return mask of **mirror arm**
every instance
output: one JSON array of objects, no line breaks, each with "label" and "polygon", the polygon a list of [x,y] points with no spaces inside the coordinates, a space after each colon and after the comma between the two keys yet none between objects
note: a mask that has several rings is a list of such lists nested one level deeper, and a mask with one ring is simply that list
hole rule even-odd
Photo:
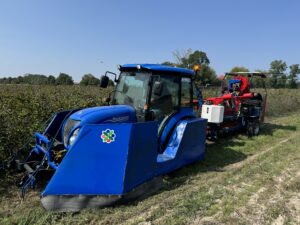
[{"label": "mirror arm", "polygon": [[117,82],[118,82],[117,75],[118,74],[108,71],[106,71],[105,74],[106,77],[108,75],[106,74],[111,74],[115,76],[115,77],[114,81]]}]

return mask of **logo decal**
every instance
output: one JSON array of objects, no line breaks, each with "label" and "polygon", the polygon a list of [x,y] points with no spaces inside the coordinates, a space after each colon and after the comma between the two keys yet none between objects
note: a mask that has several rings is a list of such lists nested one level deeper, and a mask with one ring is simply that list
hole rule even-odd
[{"label": "logo decal", "polygon": [[101,139],[102,139],[103,143],[107,143],[108,144],[115,141],[116,135],[114,132],[114,130],[107,129],[103,131],[102,130]]}]

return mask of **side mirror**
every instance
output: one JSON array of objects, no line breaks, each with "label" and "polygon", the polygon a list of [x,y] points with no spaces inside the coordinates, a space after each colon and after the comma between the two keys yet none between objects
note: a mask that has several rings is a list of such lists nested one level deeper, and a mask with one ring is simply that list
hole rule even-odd
[{"label": "side mirror", "polygon": [[163,83],[159,81],[155,81],[154,85],[153,89],[154,87],[154,95],[160,96],[162,94],[163,88]]},{"label": "side mirror", "polygon": [[106,76],[102,76],[100,80],[100,87],[103,88],[107,88],[109,82],[109,78]]}]

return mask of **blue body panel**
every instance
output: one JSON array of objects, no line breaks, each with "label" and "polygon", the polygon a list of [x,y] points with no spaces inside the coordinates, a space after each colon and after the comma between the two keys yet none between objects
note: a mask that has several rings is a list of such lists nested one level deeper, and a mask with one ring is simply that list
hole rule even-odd
[{"label": "blue body panel", "polygon": [[78,120],[82,122],[80,123],[87,124],[93,124],[104,123],[119,122],[117,123],[124,122],[129,122],[133,123],[136,122],[135,110],[133,107],[126,105],[114,105],[112,106],[104,106],[88,108],[78,111],[70,116],[71,119]]},{"label": "blue body panel", "polygon": [[205,142],[206,136],[205,132],[206,130],[207,120],[199,118],[199,119],[184,120],[179,122],[176,127],[171,137],[165,150],[162,154],[159,154],[157,159],[158,163],[158,175],[162,175],[169,172],[179,168],[183,166],[201,159],[204,157],[205,149]]},{"label": "blue body panel", "polygon": [[[155,168],[157,141],[157,122],[148,122],[150,123],[120,124],[109,124],[87,125],[82,128],[80,137],[68,152],[54,174],[42,195],[85,194],[90,194],[107,195],[112,194],[116,195],[121,194],[140,184],[154,176],[155,172]],[[101,132],[108,129],[114,130],[116,136],[114,142],[106,143],[101,139]],[[148,130],[147,135],[143,134],[142,130]]]},{"label": "blue body panel", "polygon": [[[150,122],[146,123],[138,123],[133,125],[130,139],[129,144],[129,149],[127,159],[127,164],[124,182],[124,193],[129,192],[133,188],[154,177],[156,172],[157,145],[157,122]],[[147,131],[147,133],[144,132]]]},{"label": "blue body panel", "polygon": [[[124,194],[141,184],[157,176],[159,176],[185,165],[200,159],[204,156],[206,120],[202,119],[188,119],[179,123],[175,129],[164,153],[158,155],[157,136],[158,122],[132,123],[118,123],[87,125],[83,126],[77,140],[67,153],[41,196],[54,195],[119,195]],[[101,138],[101,134],[108,129],[114,131],[115,137],[113,142],[109,143],[105,143]]]},{"label": "blue body panel", "polygon": [[194,76],[195,74],[196,73],[192,70],[191,70],[184,68],[173,67],[159,64],[126,64],[121,66],[122,69],[120,70],[132,69],[136,69],[138,65],[143,69],[149,70],[153,71],[172,72],[178,75],[181,74],[181,75]]},{"label": "blue body panel", "polygon": [[174,114],[170,120],[169,120],[162,133],[159,141],[160,143],[164,143],[169,134],[174,127],[178,122],[184,118],[195,118],[195,116],[192,108],[181,108],[175,115]]}]

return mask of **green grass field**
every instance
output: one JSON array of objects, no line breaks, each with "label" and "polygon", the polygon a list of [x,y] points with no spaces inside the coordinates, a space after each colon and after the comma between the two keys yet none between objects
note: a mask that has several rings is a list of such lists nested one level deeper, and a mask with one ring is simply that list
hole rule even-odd
[{"label": "green grass field", "polygon": [[[176,171],[164,177],[164,184],[162,189],[145,199],[118,206],[99,209],[85,210],[79,213],[51,213],[44,211],[39,202],[39,190],[31,191],[23,201],[19,195],[19,191],[13,184],[12,177],[1,177],[0,190],[0,224],[273,224],[300,224],[300,141],[299,90],[269,90],[268,118],[262,128],[261,135],[250,139],[241,133],[221,138],[217,143],[208,143],[206,156],[204,160]],[[101,98],[108,93],[92,88],[70,87],[70,89],[53,88],[21,87],[13,90],[8,86],[4,92],[1,87],[0,92],[1,107],[0,124],[6,124],[5,132],[1,133],[0,152],[3,156],[7,154],[7,146],[16,147],[24,137],[20,137],[17,143],[9,138],[15,138],[19,130],[23,136],[32,131],[42,123],[41,114],[45,120],[55,110],[76,106],[81,107],[102,104]],[[26,124],[38,123],[27,129]],[[40,96],[48,104],[42,105]],[[30,106],[34,98],[34,107]],[[13,131],[8,133],[10,127]],[[30,112],[23,115],[22,112]]]}]

